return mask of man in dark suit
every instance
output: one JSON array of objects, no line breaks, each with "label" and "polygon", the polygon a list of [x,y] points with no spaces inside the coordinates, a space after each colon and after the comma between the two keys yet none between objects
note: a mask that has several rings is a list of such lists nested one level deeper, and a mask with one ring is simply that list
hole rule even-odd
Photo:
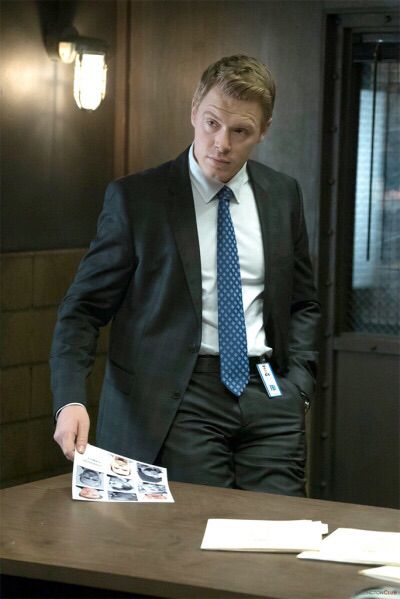
[{"label": "man in dark suit", "polygon": [[75,450],[84,451],[90,423],[86,410],[85,381],[92,367],[99,328],[112,321],[109,351],[98,416],[97,445],[113,452],[167,467],[172,480],[296,495],[304,495],[305,409],[314,391],[316,330],[319,313],[309,255],[300,188],[295,180],[249,159],[250,151],[265,137],[271,118],[276,89],[270,72],[261,62],[245,56],[226,57],[206,69],[195,93],[192,108],[194,144],[173,162],[114,181],[108,188],[96,235],[60,308],[51,353],[52,385],[57,423],[55,439],[70,460]]}]

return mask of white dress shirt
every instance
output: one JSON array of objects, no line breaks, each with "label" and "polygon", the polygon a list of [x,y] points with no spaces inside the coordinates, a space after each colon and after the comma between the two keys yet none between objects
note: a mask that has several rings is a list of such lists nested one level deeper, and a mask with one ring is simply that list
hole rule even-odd
[{"label": "white dress shirt", "polygon": [[[272,349],[267,345],[263,323],[264,271],[264,263],[263,244],[258,212],[253,192],[247,173],[247,163],[245,163],[238,173],[226,184],[234,192],[235,199],[230,202],[230,211],[236,237],[240,266],[243,304],[246,328],[248,356],[271,355]],[[202,337],[200,354],[219,354],[217,294],[217,230],[218,200],[215,196],[225,184],[205,177],[195,158],[192,145],[189,152],[189,168],[195,208],[201,260],[202,288]]]}]

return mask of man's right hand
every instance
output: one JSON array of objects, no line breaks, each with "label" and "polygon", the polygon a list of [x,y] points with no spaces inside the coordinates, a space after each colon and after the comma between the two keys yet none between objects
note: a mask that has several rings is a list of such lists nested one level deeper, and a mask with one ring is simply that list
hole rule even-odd
[{"label": "man's right hand", "polygon": [[68,405],[61,410],[58,416],[56,428],[54,435],[54,440],[58,443],[67,459],[73,461],[75,448],[80,453],[84,453],[87,444],[90,425],[90,421],[89,416],[85,407],[78,405]]}]

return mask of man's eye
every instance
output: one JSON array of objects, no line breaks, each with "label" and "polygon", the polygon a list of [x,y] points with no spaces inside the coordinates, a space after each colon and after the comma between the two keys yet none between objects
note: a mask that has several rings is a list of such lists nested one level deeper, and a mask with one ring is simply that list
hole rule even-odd
[{"label": "man's eye", "polygon": [[216,122],[214,120],[210,119],[206,121],[208,126],[213,127],[217,126],[216,125]]}]

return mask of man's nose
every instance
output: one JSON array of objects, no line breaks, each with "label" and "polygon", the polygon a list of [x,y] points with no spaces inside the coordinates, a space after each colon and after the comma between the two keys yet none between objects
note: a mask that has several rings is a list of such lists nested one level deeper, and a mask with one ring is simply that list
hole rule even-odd
[{"label": "man's nose", "polygon": [[230,136],[229,131],[222,129],[220,129],[216,135],[214,140],[215,146],[218,152],[223,153],[227,153],[231,148]]}]

